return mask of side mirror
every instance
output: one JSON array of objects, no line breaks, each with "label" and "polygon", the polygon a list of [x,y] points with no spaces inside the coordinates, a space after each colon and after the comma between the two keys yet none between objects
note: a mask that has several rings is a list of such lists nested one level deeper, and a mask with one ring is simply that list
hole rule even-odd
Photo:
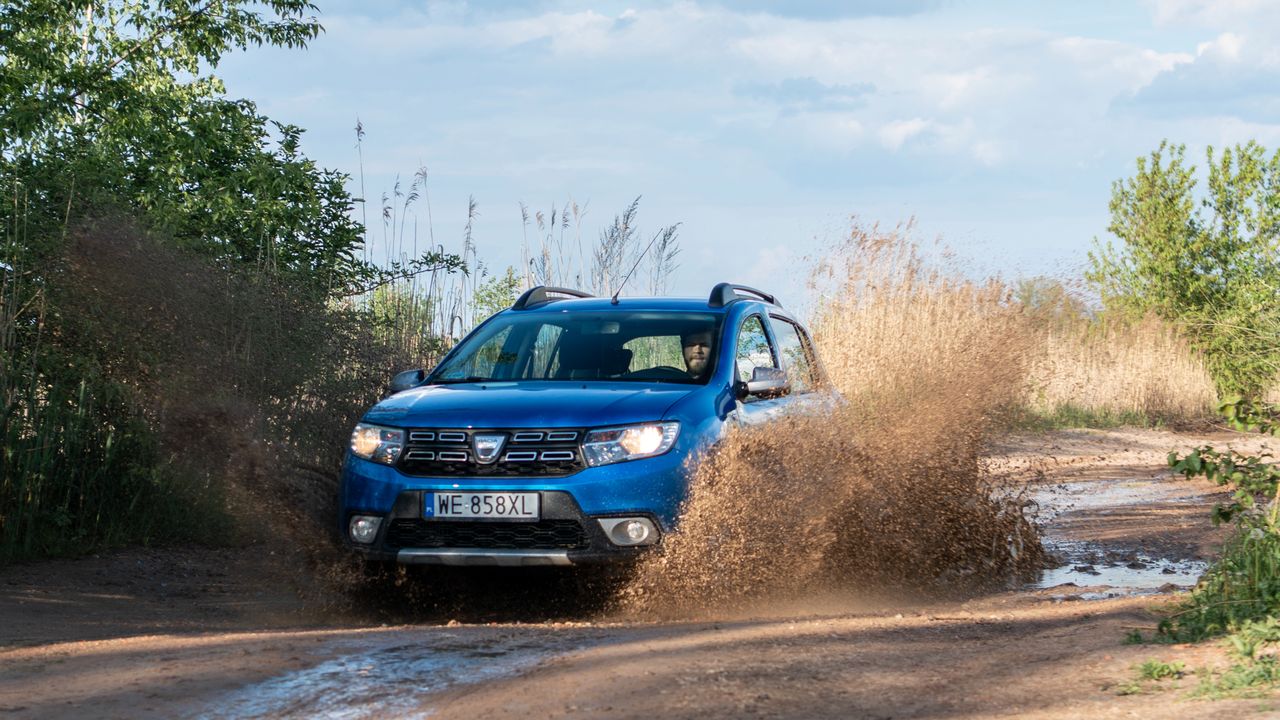
[{"label": "side mirror", "polygon": [[773,398],[783,396],[790,392],[791,387],[785,371],[779,368],[757,367],[753,369],[751,380],[745,383],[739,382],[735,388],[739,401],[749,396],[757,396],[763,398]]},{"label": "side mirror", "polygon": [[426,374],[424,370],[420,369],[399,372],[392,379],[388,388],[388,396],[395,394],[414,387],[421,383],[425,378]]}]

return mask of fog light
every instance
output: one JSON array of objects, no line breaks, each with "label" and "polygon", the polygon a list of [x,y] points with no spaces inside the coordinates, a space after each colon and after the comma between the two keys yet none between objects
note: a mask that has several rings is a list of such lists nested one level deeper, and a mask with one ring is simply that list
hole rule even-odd
[{"label": "fog light", "polygon": [[371,544],[376,537],[381,523],[382,518],[377,516],[356,515],[351,518],[349,525],[349,536],[353,542],[364,544]]},{"label": "fog light", "polygon": [[646,525],[638,521],[632,520],[624,524],[625,532],[627,536],[632,542],[639,543],[644,541],[649,536],[649,530]]},{"label": "fog light", "polygon": [[658,531],[653,522],[647,518],[639,517],[635,518],[603,518],[597,520],[611,542],[616,545],[625,546],[652,545],[658,541]]}]

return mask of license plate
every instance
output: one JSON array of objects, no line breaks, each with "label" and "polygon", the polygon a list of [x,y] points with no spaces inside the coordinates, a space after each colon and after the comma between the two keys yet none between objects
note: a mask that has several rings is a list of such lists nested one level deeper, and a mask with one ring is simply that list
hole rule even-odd
[{"label": "license plate", "polygon": [[423,516],[428,519],[499,519],[536,521],[540,519],[540,495],[536,493],[518,493],[482,492],[477,493],[455,492],[424,493]]}]

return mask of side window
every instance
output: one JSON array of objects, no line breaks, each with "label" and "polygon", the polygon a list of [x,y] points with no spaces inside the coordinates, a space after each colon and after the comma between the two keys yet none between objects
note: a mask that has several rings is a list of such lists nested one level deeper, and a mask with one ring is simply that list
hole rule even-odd
[{"label": "side window", "polygon": [[744,382],[751,381],[755,367],[777,368],[778,364],[760,316],[754,315],[744,321],[739,331],[735,358],[738,380]]},{"label": "side window", "polygon": [[815,385],[812,366],[812,351],[806,338],[798,327],[789,321],[777,316],[771,316],[771,322],[778,345],[779,352],[784,361],[793,392],[801,393],[811,391]]}]

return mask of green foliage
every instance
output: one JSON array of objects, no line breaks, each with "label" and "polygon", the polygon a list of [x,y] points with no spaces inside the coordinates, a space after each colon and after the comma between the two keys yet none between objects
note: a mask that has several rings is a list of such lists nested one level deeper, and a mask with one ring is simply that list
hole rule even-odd
[{"label": "green foliage", "polygon": [[[1265,460],[1271,455],[1245,456],[1230,450],[1224,453],[1214,450],[1210,445],[1194,449],[1183,458],[1172,452],[1167,459],[1173,471],[1189,479],[1201,476],[1222,486],[1233,488],[1232,502],[1216,506],[1213,513],[1214,524],[1231,521],[1246,514],[1256,514],[1261,504],[1275,498],[1280,476],[1280,467]],[[1257,522],[1250,521],[1253,527],[1257,527]]]},{"label": "green foliage", "polygon": [[1085,276],[1100,293],[1108,311],[1137,315],[1150,312],[1179,323],[1202,354],[1222,398],[1238,395],[1254,400],[1270,389],[1277,375],[1280,343],[1274,330],[1280,327],[1280,253],[1275,242],[1280,225],[1280,151],[1268,158],[1263,148],[1252,141],[1218,153],[1208,148],[1208,193],[1197,203],[1195,192],[1195,167],[1184,163],[1185,147],[1164,142],[1149,158],[1139,158],[1136,176],[1114,184],[1109,231],[1121,241],[1120,248],[1099,245],[1090,255],[1091,267]]},{"label": "green foliage", "polygon": [[1275,685],[1280,675],[1274,652],[1280,637],[1280,512],[1276,494],[1280,484],[1280,468],[1265,460],[1268,456],[1244,456],[1233,451],[1219,452],[1205,445],[1183,456],[1171,452],[1168,464],[1187,478],[1204,477],[1232,490],[1231,502],[1214,507],[1213,522],[1231,521],[1237,526],[1220,559],[1204,574],[1184,604],[1160,623],[1158,632],[1165,640],[1198,640],[1226,633],[1236,662],[1225,674],[1203,677],[1199,693],[1204,695],[1237,694],[1244,689]]},{"label": "green foliage", "polygon": [[508,266],[502,275],[493,275],[479,282],[475,289],[474,295],[472,300],[473,316],[477,321],[482,321],[495,314],[510,307],[516,300],[523,280],[516,275],[514,268]]},{"label": "green foliage", "polygon": [[363,260],[363,228],[351,219],[345,174],[320,168],[302,153],[302,129],[262,116],[251,102],[227,98],[212,71],[224,53],[257,45],[301,46],[321,32],[310,4],[296,0],[114,0],[62,2],[32,0],[0,5],[0,261],[0,561],[135,542],[227,538],[226,502],[247,502],[237,492],[263,493],[324,518],[342,442],[354,415],[372,402],[391,371],[439,351],[428,347],[413,359],[380,328],[376,301],[363,305],[347,300],[420,274],[465,272],[463,260],[440,249],[378,267]]},{"label": "green foliage", "polygon": [[1247,620],[1240,624],[1228,638],[1228,645],[1233,662],[1224,672],[1204,676],[1195,694],[1210,697],[1239,697],[1257,696],[1280,684],[1280,664],[1275,653],[1280,649],[1280,622],[1272,616],[1259,620]]},{"label": "green foliage", "polygon": [[1141,664],[1138,668],[1138,676],[1143,679],[1158,681],[1166,679],[1176,679],[1185,676],[1185,664],[1181,662],[1166,662],[1155,660],[1150,660]]},{"label": "green foliage", "polygon": [[216,66],[226,51],[264,45],[303,47],[322,30],[316,18],[305,16],[316,8],[305,0],[147,0],[28,0],[0,6],[0,103],[0,137],[6,150],[20,144],[41,145],[87,122],[102,127],[129,127],[141,131],[159,108],[171,107],[174,99],[189,101],[220,92],[221,84],[202,75],[207,68]]},{"label": "green foliage", "polygon": [[1243,432],[1255,432],[1280,436],[1280,407],[1270,403],[1251,401],[1239,396],[1235,396],[1227,399],[1219,404],[1218,410],[1233,429]]}]

